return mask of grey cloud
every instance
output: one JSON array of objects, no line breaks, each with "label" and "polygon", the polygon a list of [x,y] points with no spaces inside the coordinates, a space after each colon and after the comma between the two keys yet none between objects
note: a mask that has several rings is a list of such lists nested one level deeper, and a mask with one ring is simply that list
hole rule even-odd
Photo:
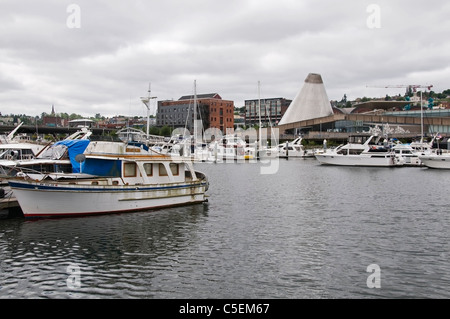
[{"label": "grey cloud", "polygon": [[[370,14],[365,8],[374,1],[365,0],[338,2],[329,0],[315,1],[278,0],[212,1],[203,0],[129,1],[66,1],[48,0],[36,2],[7,0],[2,2],[0,37],[2,45],[0,52],[1,91],[0,98],[3,113],[13,112],[18,103],[32,115],[48,111],[49,104],[56,103],[58,112],[110,115],[133,112],[141,107],[139,97],[146,93],[149,81],[158,99],[176,98],[191,93],[192,83],[196,78],[200,93],[219,92],[223,98],[233,100],[236,106],[242,106],[245,99],[255,98],[257,93],[257,81],[261,81],[264,97],[280,96],[292,99],[301,87],[306,76],[311,72],[321,73],[330,99],[340,99],[345,92],[351,98],[371,94],[366,85],[372,83],[401,83],[406,81],[435,82],[436,90],[450,88],[445,72],[448,67],[446,36],[450,28],[448,18],[450,7],[445,1],[432,0],[425,3],[418,1],[376,1],[381,9],[381,29],[370,29],[365,22]],[[66,26],[67,6],[75,2],[81,9],[81,29],[71,29]]]}]

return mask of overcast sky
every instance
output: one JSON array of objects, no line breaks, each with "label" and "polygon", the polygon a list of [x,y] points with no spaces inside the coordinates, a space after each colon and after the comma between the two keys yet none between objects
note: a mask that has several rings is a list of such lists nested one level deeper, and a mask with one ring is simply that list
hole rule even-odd
[{"label": "overcast sky", "polygon": [[146,109],[139,98],[147,95],[150,82],[153,97],[152,114],[156,108],[156,100],[175,99],[194,92],[194,79],[197,83],[197,94],[219,93],[223,99],[234,101],[237,107],[244,106],[244,100],[258,98],[258,80],[261,84],[261,98],[282,97],[292,100],[301,88],[308,73],[321,73],[329,100],[340,100],[345,93],[349,99],[366,96],[373,97],[405,93],[404,88],[386,89],[366,86],[407,85],[414,84],[431,85],[436,93],[450,88],[450,2],[442,0],[406,1],[348,0],[344,1],[320,0],[129,0],[76,1],[51,0],[0,0],[0,111],[3,115],[11,113],[33,115],[50,112],[53,104],[57,113],[77,113],[85,116],[146,115]]}]

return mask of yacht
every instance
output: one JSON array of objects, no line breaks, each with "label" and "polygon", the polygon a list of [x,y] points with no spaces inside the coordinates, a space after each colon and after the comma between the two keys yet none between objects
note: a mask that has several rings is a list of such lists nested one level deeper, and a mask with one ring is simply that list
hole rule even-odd
[{"label": "yacht", "polygon": [[270,149],[276,151],[276,155],[277,153],[279,158],[314,158],[314,151],[310,150],[306,150],[302,144],[302,137],[299,137],[291,141],[279,144],[274,148]]},{"label": "yacht", "polygon": [[398,164],[400,165],[409,166],[422,166],[422,163],[419,157],[421,153],[414,148],[409,144],[398,143],[393,145],[391,149],[394,153]]},{"label": "yacht", "polygon": [[437,149],[436,152],[432,153],[425,154],[421,154],[418,156],[423,165],[429,168],[440,169],[450,169],[450,153],[446,152],[444,153],[443,154],[442,149]]},{"label": "yacht", "polygon": [[232,134],[228,134],[219,139],[220,140],[211,141],[208,146],[208,161],[215,162],[228,162],[238,160],[242,160],[257,159],[257,146],[247,145],[245,141],[240,137],[236,136]]},{"label": "yacht", "polygon": [[370,136],[351,136],[347,144],[338,146],[337,148],[327,150],[320,154],[315,154],[316,159],[318,160],[320,164],[328,165],[349,166],[365,166],[388,167],[401,166],[396,157],[395,158],[395,153],[390,150],[386,139],[382,142],[380,142],[381,136],[372,135]]},{"label": "yacht", "polygon": [[73,179],[73,173],[60,174],[58,179],[50,178],[45,178],[38,180],[25,174],[21,178],[9,179],[8,181],[26,218],[41,217],[66,217],[127,212],[148,210],[163,207],[200,203],[206,201],[206,192],[209,184],[206,175],[194,169],[192,161],[188,158],[181,157],[177,158],[167,155],[154,155],[141,148],[130,150],[130,146],[122,142],[98,142],[90,143],[83,154],[77,157],[77,164],[82,166],[82,171]]}]

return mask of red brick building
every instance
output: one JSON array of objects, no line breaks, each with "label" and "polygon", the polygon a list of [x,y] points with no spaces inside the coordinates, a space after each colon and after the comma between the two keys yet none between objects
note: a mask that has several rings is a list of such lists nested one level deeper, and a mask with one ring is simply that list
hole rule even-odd
[{"label": "red brick building", "polygon": [[[219,94],[215,93],[210,94],[203,94],[197,95],[197,102],[198,106],[197,113],[197,119],[202,121],[203,129],[214,128],[219,128],[225,135],[228,128],[234,129],[234,101],[224,100]],[[156,119],[156,125],[160,127],[167,126],[174,128],[181,127],[186,128],[193,133],[194,108],[194,96],[190,95],[188,96],[182,96],[179,100],[159,101]]]},{"label": "red brick building", "polygon": [[54,107],[52,104],[52,110],[50,115],[47,115],[42,118],[43,124],[44,126],[57,127],[61,127],[65,126],[66,122],[63,118],[56,116],[55,109],[54,111]]}]

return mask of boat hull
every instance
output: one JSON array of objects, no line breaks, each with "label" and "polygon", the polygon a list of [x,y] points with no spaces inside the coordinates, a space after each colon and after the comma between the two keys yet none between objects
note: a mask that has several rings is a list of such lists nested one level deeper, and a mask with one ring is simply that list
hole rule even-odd
[{"label": "boat hull", "polygon": [[450,169],[450,156],[444,155],[425,155],[423,156],[419,156],[420,159],[423,165],[429,168],[440,169]]},{"label": "boat hull", "polygon": [[9,183],[19,203],[25,217],[53,217],[76,216],[117,213],[147,210],[158,208],[191,204],[204,202],[208,182],[193,182],[154,186],[150,187],[136,185],[132,186],[113,186],[115,187],[70,185],[51,183],[27,182],[15,181]]}]

